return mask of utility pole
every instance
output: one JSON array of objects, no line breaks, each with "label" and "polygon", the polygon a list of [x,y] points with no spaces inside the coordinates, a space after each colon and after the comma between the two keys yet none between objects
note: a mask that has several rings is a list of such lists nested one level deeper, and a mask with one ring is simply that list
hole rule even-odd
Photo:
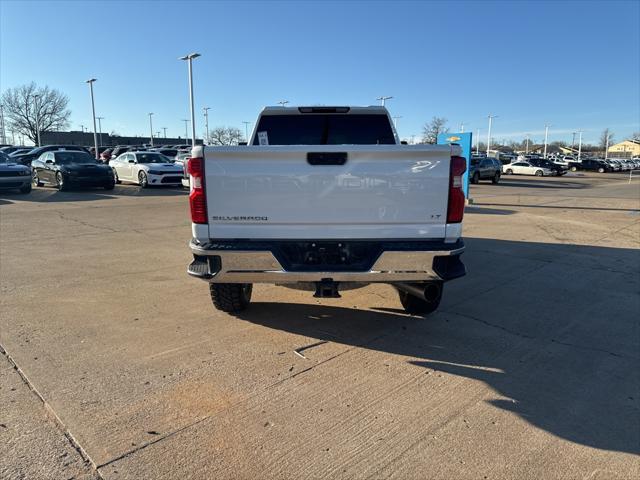
[{"label": "utility pole", "polygon": [[548,136],[548,130],[551,125],[547,124],[545,124],[545,130],[544,149],[543,158],[547,159],[547,154]]},{"label": "utility pole", "polygon": [[285,108],[286,104],[291,103],[287,100],[282,100],[276,103],[280,104],[283,108],[284,106]]},{"label": "utility pole", "polygon": [[96,117],[98,121],[99,137],[99,146],[102,146],[102,135],[101,124],[101,120],[105,118],[103,117]]},{"label": "utility pole", "polygon": [[153,146],[154,146],[153,136],[153,132],[152,117],[154,113],[153,112],[149,112],[151,113],[148,113],[150,126],[150,145]]},{"label": "utility pole", "polygon": [[578,162],[581,162],[581,156],[582,138],[582,131],[577,132],[579,135],[579,141],[578,158]]},{"label": "utility pole", "polygon": [[381,106],[383,106],[384,108],[386,100],[392,99],[394,97],[392,96],[381,96],[376,99],[381,101]]},{"label": "utility pole", "polygon": [[492,114],[488,115],[489,123],[488,132],[487,151],[487,157],[489,157],[490,153],[489,154],[491,143],[491,134],[492,124],[493,118],[497,118],[499,116],[495,115],[490,115]]},{"label": "utility pole", "polygon": [[476,155],[479,155],[479,149],[480,133],[480,129],[477,129],[476,146]]},{"label": "utility pole", "polygon": [[205,136],[207,145],[209,141],[209,131],[208,114],[208,110],[210,110],[210,107],[203,107],[204,115],[205,119],[206,137]]},{"label": "utility pole", "polygon": [[575,137],[577,132],[572,132],[572,142],[571,147],[573,151],[575,144]]},{"label": "utility pole", "polygon": [[607,128],[606,146],[605,147],[605,160],[609,159],[608,158],[609,139],[609,136],[610,138],[609,132]]},{"label": "utility pole", "polygon": [[166,133],[167,127],[162,127],[162,128],[164,132],[164,137],[166,140],[167,136]]},{"label": "utility pole", "polygon": [[185,122],[185,144],[188,144],[188,125],[189,121],[188,119],[184,119],[181,121]]},{"label": "utility pole", "polygon": [[525,154],[528,154],[529,152],[529,134],[526,134],[526,145]]},{"label": "utility pole", "polygon": [[192,130],[192,147],[196,147],[196,133],[194,104],[193,83],[192,63],[193,59],[197,58],[202,55],[198,53],[192,53],[179,58],[180,60],[184,60],[188,62],[189,91],[190,101],[191,124]]},{"label": "utility pole", "polygon": [[249,140],[248,135],[248,125],[252,123],[253,122],[246,121],[241,122],[245,125],[245,139],[248,143]]},{"label": "utility pole", "polygon": [[37,146],[39,147],[41,146],[40,133],[40,129],[39,108],[39,101],[40,95],[35,94],[37,95],[34,95],[35,103],[36,122],[37,138]]}]

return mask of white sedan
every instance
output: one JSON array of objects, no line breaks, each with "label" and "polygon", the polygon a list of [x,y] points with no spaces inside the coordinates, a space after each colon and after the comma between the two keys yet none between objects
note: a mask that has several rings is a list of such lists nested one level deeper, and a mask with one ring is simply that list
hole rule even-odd
[{"label": "white sedan", "polygon": [[123,181],[135,183],[145,188],[151,185],[181,185],[183,174],[182,167],[171,162],[168,157],[156,152],[140,151],[138,152],[127,152],[120,155],[109,163],[113,170],[116,182],[119,183]]},{"label": "white sedan", "polygon": [[538,167],[533,165],[528,162],[524,161],[519,161],[514,163],[503,165],[502,168],[503,173],[508,175],[511,174],[521,174],[525,175],[546,176],[551,176],[555,173],[551,170],[543,167]]}]

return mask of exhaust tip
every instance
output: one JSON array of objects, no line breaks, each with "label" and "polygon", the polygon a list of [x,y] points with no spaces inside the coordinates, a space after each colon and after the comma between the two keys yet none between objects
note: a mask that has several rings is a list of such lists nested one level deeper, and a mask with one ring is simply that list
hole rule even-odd
[{"label": "exhaust tip", "polygon": [[441,288],[439,284],[435,283],[427,284],[424,290],[424,297],[426,301],[431,302],[435,302],[440,298],[441,294]]}]

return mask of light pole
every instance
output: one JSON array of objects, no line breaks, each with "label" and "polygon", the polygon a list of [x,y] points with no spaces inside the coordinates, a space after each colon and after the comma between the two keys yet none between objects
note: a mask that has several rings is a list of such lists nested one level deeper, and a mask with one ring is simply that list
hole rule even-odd
[{"label": "light pole", "polygon": [[609,159],[608,158],[609,139],[610,137],[608,130],[607,128],[606,134],[607,134],[606,138],[605,153],[605,160]]},{"label": "light pole", "polygon": [[577,132],[572,132],[572,142],[571,147],[573,151],[575,144],[575,137]]},{"label": "light pole", "polygon": [[284,106],[285,108],[286,104],[291,103],[287,100],[282,100],[276,103],[280,104],[283,108]]},{"label": "light pole", "polygon": [[578,131],[577,133],[579,134],[579,141],[578,158],[578,162],[581,162],[581,156],[582,138],[582,131]]},{"label": "light pole", "polygon": [[490,115],[492,114],[488,115],[489,122],[488,131],[487,151],[487,157],[491,154],[489,154],[491,143],[491,134],[492,124],[493,118],[497,118],[499,116],[495,115]]},{"label": "light pole", "polygon": [[480,133],[480,129],[477,129],[476,147],[476,155],[479,155],[479,149]]},{"label": "light pole", "polygon": [[167,136],[166,133],[167,127],[162,127],[162,128],[164,132],[164,137],[166,140]]},{"label": "light pole", "polygon": [[529,148],[529,134],[526,134],[526,143],[525,154],[528,154]]},{"label": "light pole", "polygon": [[81,128],[81,132],[84,133],[85,128],[83,124],[80,124]]},{"label": "light pole", "polygon": [[93,126],[94,139],[95,155],[97,161],[99,159],[98,146],[98,142],[96,125],[96,121],[95,106],[93,88],[93,84],[97,79],[93,78],[86,81],[90,86],[91,100],[92,104]]},{"label": "light pole", "polygon": [[248,135],[248,125],[252,123],[248,121],[244,121],[242,122],[245,126],[245,139],[248,143],[249,140]]},{"label": "light pole", "polygon": [[205,118],[206,142],[208,145],[209,133],[208,112],[209,109],[210,111],[210,107],[203,107],[204,115]]},{"label": "light pole", "polygon": [[2,132],[2,143],[6,143],[6,137],[4,119],[4,113],[3,108],[4,108],[3,104],[0,104],[0,121]]},{"label": "light pole", "polygon": [[386,100],[392,99],[394,97],[392,96],[381,96],[376,99],[381,101],[381,106],[383,106],[384,108]]},{"label": "light pole", "polygon": [[392,119],[393,117],[394,125],[394,129],[395,127],[397,131],[397,121],[403,117],[401,116],[393,116]]},{"label": "light pole", "polygon": [[102,135],[101,124],[101,120],[105,118],[103,117],[96,117],[98,121],[99,139],[99,145],[102,146]]},{"label": "light pole", "polygon": [[464,122],[461,122],[460,127],[460,133],[464,133]]},{"label": "light pole", "polygon": [[181,121],[185,122],[185,144],[188,144],[188,125],[189,121],[188,119],[184,119]]},{"label": "light pole", "polygon": [[37,146],[39,147],[41,146],[40,133],[40,129],[39,108],[39,101],[40,95],[36,94],[35,96],[34,94],[35,104],[36,123],[37,137]]},{"label": "light pole", "polygon": [[150,142],[151,146],[154,146],[153,137],[153,132],[152,117],[154,114],[155,113],[151,112],[149,114],[148,112],[150,127]]},{"label": "light pole", "polygon": [[543,158],[547,159],[547,153],[548,135],[548,130],[551,125],[547,124],[545,124],[545,130],[544,149]]},{"label": "light pole", "polygon": [[192,60],[201,56],[199,53],[192,53],[179,58],[180,60],[184,60],[188,62],[189,89],[190,103],[191,120],[192,134],[192,147],[195,147],[196,143],[195,117],[194,106],[193,82],[192,67]]}]

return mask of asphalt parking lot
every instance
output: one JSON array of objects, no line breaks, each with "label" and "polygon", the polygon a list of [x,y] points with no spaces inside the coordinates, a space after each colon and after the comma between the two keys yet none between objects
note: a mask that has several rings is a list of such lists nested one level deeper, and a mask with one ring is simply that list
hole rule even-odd
[{"label": "asphalt parking lot", "polygon": [[118,185],[114,191],[95,190],[64,192],[38,187],[30,196],[0,193],[0,406],[0,478],[184,479],[189,478],[317,478],[482,479],[521,478],[632,479],[640,475],[640,249],[640,182],[621,174],[572,174],[558,178],[504,177],[501,185],[473,185],[465,220],[467,276],[447,285],[440,311],[425,319],[405,315],[392,287],[381,285],[343,292],[343,299],[314,299],[310,293],[265,285],[255,287],[252,306],[237,319],[212,309],[206,284],[186,276],[190,227],[185,191]]}]

